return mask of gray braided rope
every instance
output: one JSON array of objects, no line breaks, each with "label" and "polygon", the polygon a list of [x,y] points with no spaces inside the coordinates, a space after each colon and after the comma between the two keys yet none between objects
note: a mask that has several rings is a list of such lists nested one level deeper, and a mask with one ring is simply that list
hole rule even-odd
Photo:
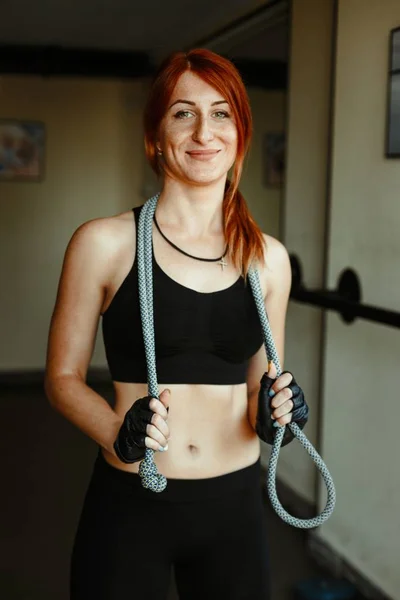
[{"label": "gray braided rope", "polygon": [[[323,460],[297,424],[293,422],[288,425],[289,428],[314,461],[325,483],[327,491],[327,501],[326,506],[322,513],[311,519],[300,519],[289,514],[283,507],[278,499],[276,487],[276,476],[279,454],[286,426],[278,426],[270,456],[267,473],[267,491],[273,508],[283,521],[297,528],[307,529],[319,526],[330,517],[335,507],[336,495],[334,483],[330,473]],[[281,375],[282,371],[266,312],[257,269],[250,269],[248,276],[262,327],[267,358],[273,361],[277,370],[277,378]]]},{"label": "gray braided rope", "polygon": [[[153,303],[152,260],[152,221],[158,196],[156,196],[150,200],[155,200],[154,205],[148,202],[143,207],[140,214],[138,226],[138,240],[137,247],[139,298],[144,344],[148,375],[148,394],[153,397],[158,398],[159,394],[156,369],[156,361],[154,336]],[[155,492],[161,492],[166,488],[167,482],[166,477],[158,473],[154,460],[154,450],[146,447],[145,456],[139,466],[139,473],[142,482],[142,486]]]},{"label": "gray braided rope", "polygon": [[[153,311],[152,245],[152,224],[159,194],[148,200],[143,206],[140,214],[138,226],[138,263],[139,297],[144,343],[148,373],[148,394],[158,399],[159,395],[156,368]],[[297,528],[307,529],[317,527],[327,520],[334,510],[336,495],[333,480],[324,462],[300,428],[294,423],[290,423],[288,427],[313,459],[323,478],[326,486],[328,495],[326,507],[320,515],[310,519],[300,519],[289,514],[283,507],[278,498],[276,488],[276,473],[279,454],[286,426],[278,427],[276,433],[269,460],[267,480],[267,490],[272,506],[279,517],[287,523]],[[259,280],[257,269],[250,269],[248,276],[263,331],[264,342],[268,360],[273,360],[277,370],[277,377],[282,373],[281,368],[265,309],[263,296]],[[139,472],[143,487],[159,493],[164,490],[167,484],[166,478],[158,473],[154,460],[154,451],[146,447],[145,459],[140,463]]]}]

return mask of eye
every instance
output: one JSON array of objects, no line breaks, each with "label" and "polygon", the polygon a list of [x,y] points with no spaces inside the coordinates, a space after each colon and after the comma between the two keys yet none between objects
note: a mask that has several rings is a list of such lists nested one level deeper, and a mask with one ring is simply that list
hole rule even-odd
[{"label": "eye", "polygon": [[192,114],[190,111],[184,110],[180,110],[173,116],[177,119],[184,119],[188,118],[193,115]]},{"label": "eye", "polygon": [[230,117],[229,113],[228,112],[219,110],[213,113],[214,114],[212,115],[217,117],[217,119],[221,119],[222,120]]}]

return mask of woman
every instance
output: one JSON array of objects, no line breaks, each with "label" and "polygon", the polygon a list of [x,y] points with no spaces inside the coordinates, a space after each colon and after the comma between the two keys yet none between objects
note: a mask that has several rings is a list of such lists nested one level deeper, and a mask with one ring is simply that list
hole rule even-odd
[{"label": "woman", "polygon": [[[291,280],[289,257],[281,243],[258,230],[237,187],[251,134],[251,115],[245,88],[233,64],[206,49],[174,54],[162,65],[154,81],[145,111],[145,143],[148,160],[162,179],[162,191],[157,205],[153,230],[154,315],[159,398],[147,398],[147,377],[139,310],[136,253],[137,224],[141,207],[109,218],[95,219],[82,225],[73,235],[66,253],[49,339],[46,391],[52,405],[101,446],[77,530],[72,559],[71,599],[166,599],[172,564],[181,600],[269,598],[267,537],[260,485],[260,438],[271,442],[272,419],[284,426],[294,417],[293,406],[303,408],[301,426],[305,423],[304,397],[289,372],[277,378],[274,364],[266,377],[266,358],[258,316],[246,274],[250,263],[257,264],[269,319],[279,355],[283,362],[285,316]],[[115,388],[114,408],[84,383],[101,314],[107,359]],[[137,472],[146,447],[154,449],[157,469],[169,479],[166,490],[158,494],[143,488]],[[270,399],[256,414],[260,391]],[[229,185],[227,174],[233,166],[233,179]]]}]

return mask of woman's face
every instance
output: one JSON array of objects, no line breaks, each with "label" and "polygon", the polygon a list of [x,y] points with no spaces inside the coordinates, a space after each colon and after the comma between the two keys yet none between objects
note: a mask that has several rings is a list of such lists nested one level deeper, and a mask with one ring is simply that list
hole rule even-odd
[{"label": "woman's face", "polygon": [[157,145],[162,151],[163,168],[165,175],[192,185],[202,185],[211,183],[225,177],[235,160],[237,149],[237,130],[231,107],[221,94],[191,71],[185,71],[179,79],[172,95],[165,115],[160,125],[159,138]]}]

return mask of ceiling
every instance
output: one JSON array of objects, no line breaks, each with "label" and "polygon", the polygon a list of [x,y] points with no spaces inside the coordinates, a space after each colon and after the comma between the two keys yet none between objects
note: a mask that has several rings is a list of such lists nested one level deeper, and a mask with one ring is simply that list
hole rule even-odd
[{"label": "ceiling", "polygon": [[138,51],[145,52],[152,61],[157,61],[172,51],[187,48],[199,42],[218,51],[250,58],[274,60],[286,60],[287,50],[287,0],[171,0],[167,2],[160,0],[34,0],[0,0],[0,45],[56,46],[68,48]]}]

